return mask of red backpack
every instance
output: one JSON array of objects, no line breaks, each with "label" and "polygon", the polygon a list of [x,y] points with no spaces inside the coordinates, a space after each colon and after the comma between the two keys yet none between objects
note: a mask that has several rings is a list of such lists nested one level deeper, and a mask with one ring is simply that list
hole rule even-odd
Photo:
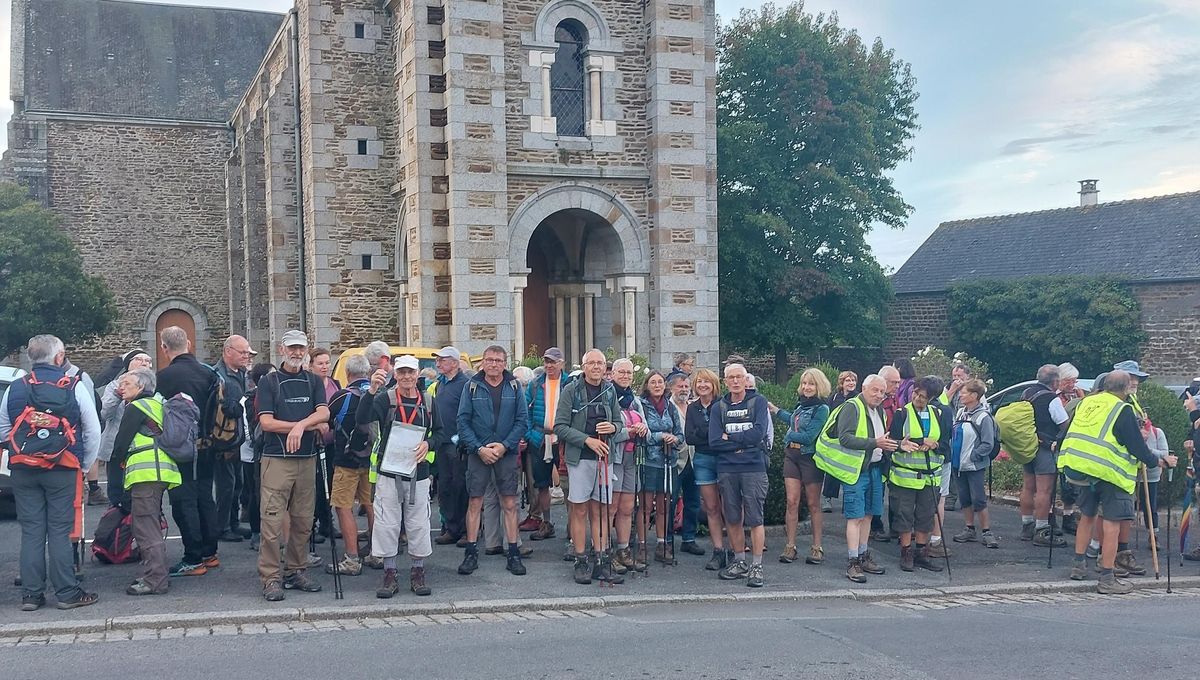
[{"label": "red backpack", "polygon": [[75,387],[79,379],[75,376],[64,376],[55,382],[39,381],[34,370],[22,379],[26,387],[26,405],[13,421],[8,443],[11,451],[9,463],[47,470],[58,467],[78,469],[81,463],[68,449],[78,441],[78,424],[80,416],[80,408],[75,397]]}]

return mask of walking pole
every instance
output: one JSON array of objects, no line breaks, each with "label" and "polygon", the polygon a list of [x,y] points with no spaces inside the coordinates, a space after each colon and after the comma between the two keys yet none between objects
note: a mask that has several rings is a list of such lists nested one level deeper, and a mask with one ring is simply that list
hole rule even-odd
[{"label": "walking pole", "polygon": [[[598,455],[597,460],[597,470],[600,499],[600,543],[597,547],[601,578],[598,585],[612,587],[613,585],[611,581],[610,532],[611,526],[607,524],[609,517],[608,511],[610,495],[608,460],[606,455]],[[601,441],[607,443],[607,436],[599,435]]]},{"label": "walking pole", "polygon": [[[333,530],[333,520],[328,476],[325,464],[325,448],[321,445],[318,449],[318,464],[322,490],[326,498],[327,526],[331,529],[329,538],[334,582],[334,591],[335,599],[344,599],[340,569],[336,546],[336,534]],[[343,528],[344,539],[346,531],[350,531],[353,535],[357,536],[357,526],[349,528]]]},{"label": "walking pole", "polygon": [[[1166,562],[1167,584],[1167,594],[1172,593],[1171,562],[1171,520],[1173,500],[1168,502],[1167,513],[1166,539],[1167,549]],[[1167,471],[1169,485],[1173,480],[1173,467],[1169,467]]]},{"label": "walking pole", "polygon": [[1058,476],[1056,473],[1054,482],[1051,489],[1050,506],[1050,510],[1048,522],[1049,551],[1047,565],[1047,569],[1052,569],[1053,549],[1056,537],[1055,528],[1055,511],[1056,495],[1058,484]]},{"label": "walking pole", "polygon": [[1152,514],[1148,482],[1148,476],[1145,466],[1142,466],[1140,470],[1143,490],[1144,503],[1148,529],[1149,543],[1154,571],[1156,580],[1160,580],[1161,576],[1160,565],[1158,557],[1156,538],[1152,526]]},{"label": "walking pole", "polygon": [[[935,503],[934,512],[938,527],[938,532],[942,537],[942,549],[948,580],[952,583],[952,575],[947,542],[949,538],[944,531],[942,518],[942,514],[937,511],[937,503]],[[926,469],[932,471],[930,453],[927,449],[925,452],[926,464]],[[940,495],[940,483],[937,490]],[[931,477],[929,481],[933,481]]]},{"label": "walking pole", "polygon": [[663,449],[663,482],[664,504],[666,508],[665,517],[661,516],[657,517],[657,531],[666,541],[670,547],[670,557],[669,561],[666,551],[666,544],[664,548],[663,568],[674,563],[674,537],[673,533],[674,515],[674,509],[671,505],[672,497],[672,467],[669,463],[671,448],[664,444]]},{"label": "walking pole", "polygon": [[[641,564],[646,565],[640,574],[647,579],[650,575],[647,541],[648,527],[644,516],[645,510],[641,497],[645,487],[644,470],[644,446],[635,445],[634,456],[634,463],[636,467],[635,484],[635,505],[634,510],[637,527],[635,538],[640,546],[634,554],[641,553]],[[637,561],[635,557],[635,567]]]}]

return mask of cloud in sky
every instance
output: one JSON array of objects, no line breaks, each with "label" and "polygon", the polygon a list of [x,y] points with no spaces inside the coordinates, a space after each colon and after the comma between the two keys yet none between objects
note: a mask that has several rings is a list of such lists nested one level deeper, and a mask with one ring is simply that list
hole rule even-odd
[{"label": "cloud in sky", "polygon": [[[1076,202],[1077,179],[1099,177],[1102,201],[1200,189],[1200,64],[1200,0],[1093,0],[1087,3],[948,3],[936,0],[806,0],[809,12],[837,12],[841,25],[856,29],[868,42],[877,37],[912,65],[917,81],[920,130],[915,134],[913,159],[895,171],[895,184],[915,210],[906,229],[875,231],[869,240],[884,265],[899,267],[941,221],[1066,206]],[[158,0],[162,2],[286,11],[292,0]],[[10,1],[0,0],[0,88],[8,89]],[[726,22],[742,9],[762,7],[762,0],[716,0],[717,12]],[[0,98],[0,119],[7,120],[12,110],[11,100]]]}]

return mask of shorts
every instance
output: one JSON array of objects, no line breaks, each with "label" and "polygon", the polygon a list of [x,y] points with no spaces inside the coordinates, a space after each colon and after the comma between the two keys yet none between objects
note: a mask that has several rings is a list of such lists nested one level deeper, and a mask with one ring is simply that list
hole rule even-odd
[{"label": "shorts", "polygon": [[[652,493],[665,493],[666,491],[664,484],[666,480],[663,468],[654,467],[647,465],[642,465],[642,471],[641,488],[643,492]],[[678,480],[678,471],[675,466],[671,466],[671,488],[672,494],[677,495],[680,491]]]},{"label": "shorts", "polygon": [[516,455],[505,455],[494,464],[488,465],[483,462],[477,453],[470,453],[467,458],[466,486],[469,498],[481,498],[485,496],[488,483],[494,480],[499,496],[517,496],[519,470]]},{"label": "shorts", "polygon": [[637,467],[630,458],[628,463],[613,464],[612,468],[615,479],[613,483],[615,493],[625,493],[632,494],[636,492],[638,486],[637,473],[638,475]]},{"label": "shorts", "polygon": [[527,448],[524,455],[529,456],[533,480],[534,489],[547,489],[552,486],[553,470],[559,456],[560,446],[556,444],[553,448],[553,456],[550,462],[544,462],[544,446],[536,449]]},{"label": "shorts", "polygon": [[940,470],[941,484],[939,490],[939,497],[945,497],[950,495],[950,491],[953,475],[958,474],[952,470],[952,467],[949,462],[943,464]]},{"label": "shorts", "polygon": [[1086,517],[1095,517],[1099,514],[1105,521],[1121,521],[1134,519],[1135,515],[1133,495],[1125,492],[1111,483],[1100,480],[1095,480],[1089,485],[1079,487],[1078,506],[1082,515]]},{"label": "shorts", "polygon": [[825,473],[816,466],[812,455],[803,454],[800,449],[788,447],[785,451],[783,466],[783,478],[799,480],[804,484],[823,484]]},{"label": "shorts", "polygon": [[969,506],[976,512],[987,510],[988,502],[985,490],[985,477],[988,470],[984,470],[964,471],[958,473],[959,504],[964,510]]},{"label": "shorts", "polygon": [[592,500],[604,503],[611,503],[611,495],[616,478],[614,467],[610,464],[608,468],[608,483],[602,493],[599,461],[594,459],[582,459],[577,463],[567,465],[569,487],[567,498],[568,502],[578,504]]},{"label": "shorts", "polygon": [[873,464],[860,474],[859,478],[855,484],[842,484],[843,500],[843,514],[846,519],[860,519],[867,516],[881,515],[883,510],[883,494],[882,465]]},{"label": "shorts", "polygon": [[1033,461],[1023,464],[1024,473],[1038,475],[1057,475],[1056,453],[1044,447],[1039,446]]},{"label": "shorts", "polygon": [[358,468],[334,467],[330,504],[333,508],[348,509],[352,508],[356,499],[363,506],[369,506],[372,502],[372,493],[368,468]]},{"label": "shorts", "polygon": [[718,484],[717,461],[717,455],[696,453],[693,458],[694,483],[698,486],[713,485]]},{"label": "shorts", "polygon": [[890,507],[892,512],[890,525],[892,530],[904,534],[915,531],[921,533],[932,533],[939,491],[938,487],[926,486],[918,490],[889,484]]},{"label": "shorts", "polygon": [[764,525],[764,508],[768,490],[768,477],[766,472],[750,472],[732,473],[719,473],[719,486],[722,502],[723,515],[727,524],[738,525],[740,520],[741,527],[749,528],[758,527]]}]

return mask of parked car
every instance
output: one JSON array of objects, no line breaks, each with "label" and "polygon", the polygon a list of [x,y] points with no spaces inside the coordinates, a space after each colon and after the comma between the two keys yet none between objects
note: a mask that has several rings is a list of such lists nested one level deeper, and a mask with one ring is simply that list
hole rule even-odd
[{"label": "parked car", "polygon": [[[7,504],[12,502],[12,487],[10,474],[7,462],[7,450],[3,442],[0,442],[0,502]],[[0,365],[0,395],[6,393],[8,386],[25,375],[25,370]]]},{"label": "parked car", "polygon": [[[404,355],[412,355],[416,358],[421,369],[428,368],[436,368],[436,358],[434,354],[440,348],[405,347],[392,346],[388,349],[392,357],[398,357]],[[355,347],[344,350],[339,356],[330,375],[342,385],[346,384],[345,360],[350,357],[363,354],[366,347]],[[472,366],[476,366],[477,360],[464,353],[462,357]]]},{"label": "parked car", "polygon": [[[993,413],[1001,407],[1020,400],[1026,389],[1037,384],[1036,380],[1028,380],[1004,388],[995,392],[986,395],[988,406]],[[1087,392],[1091,391],[1095,380],[1079,378],[1076,383],[1077,387]]]}]

